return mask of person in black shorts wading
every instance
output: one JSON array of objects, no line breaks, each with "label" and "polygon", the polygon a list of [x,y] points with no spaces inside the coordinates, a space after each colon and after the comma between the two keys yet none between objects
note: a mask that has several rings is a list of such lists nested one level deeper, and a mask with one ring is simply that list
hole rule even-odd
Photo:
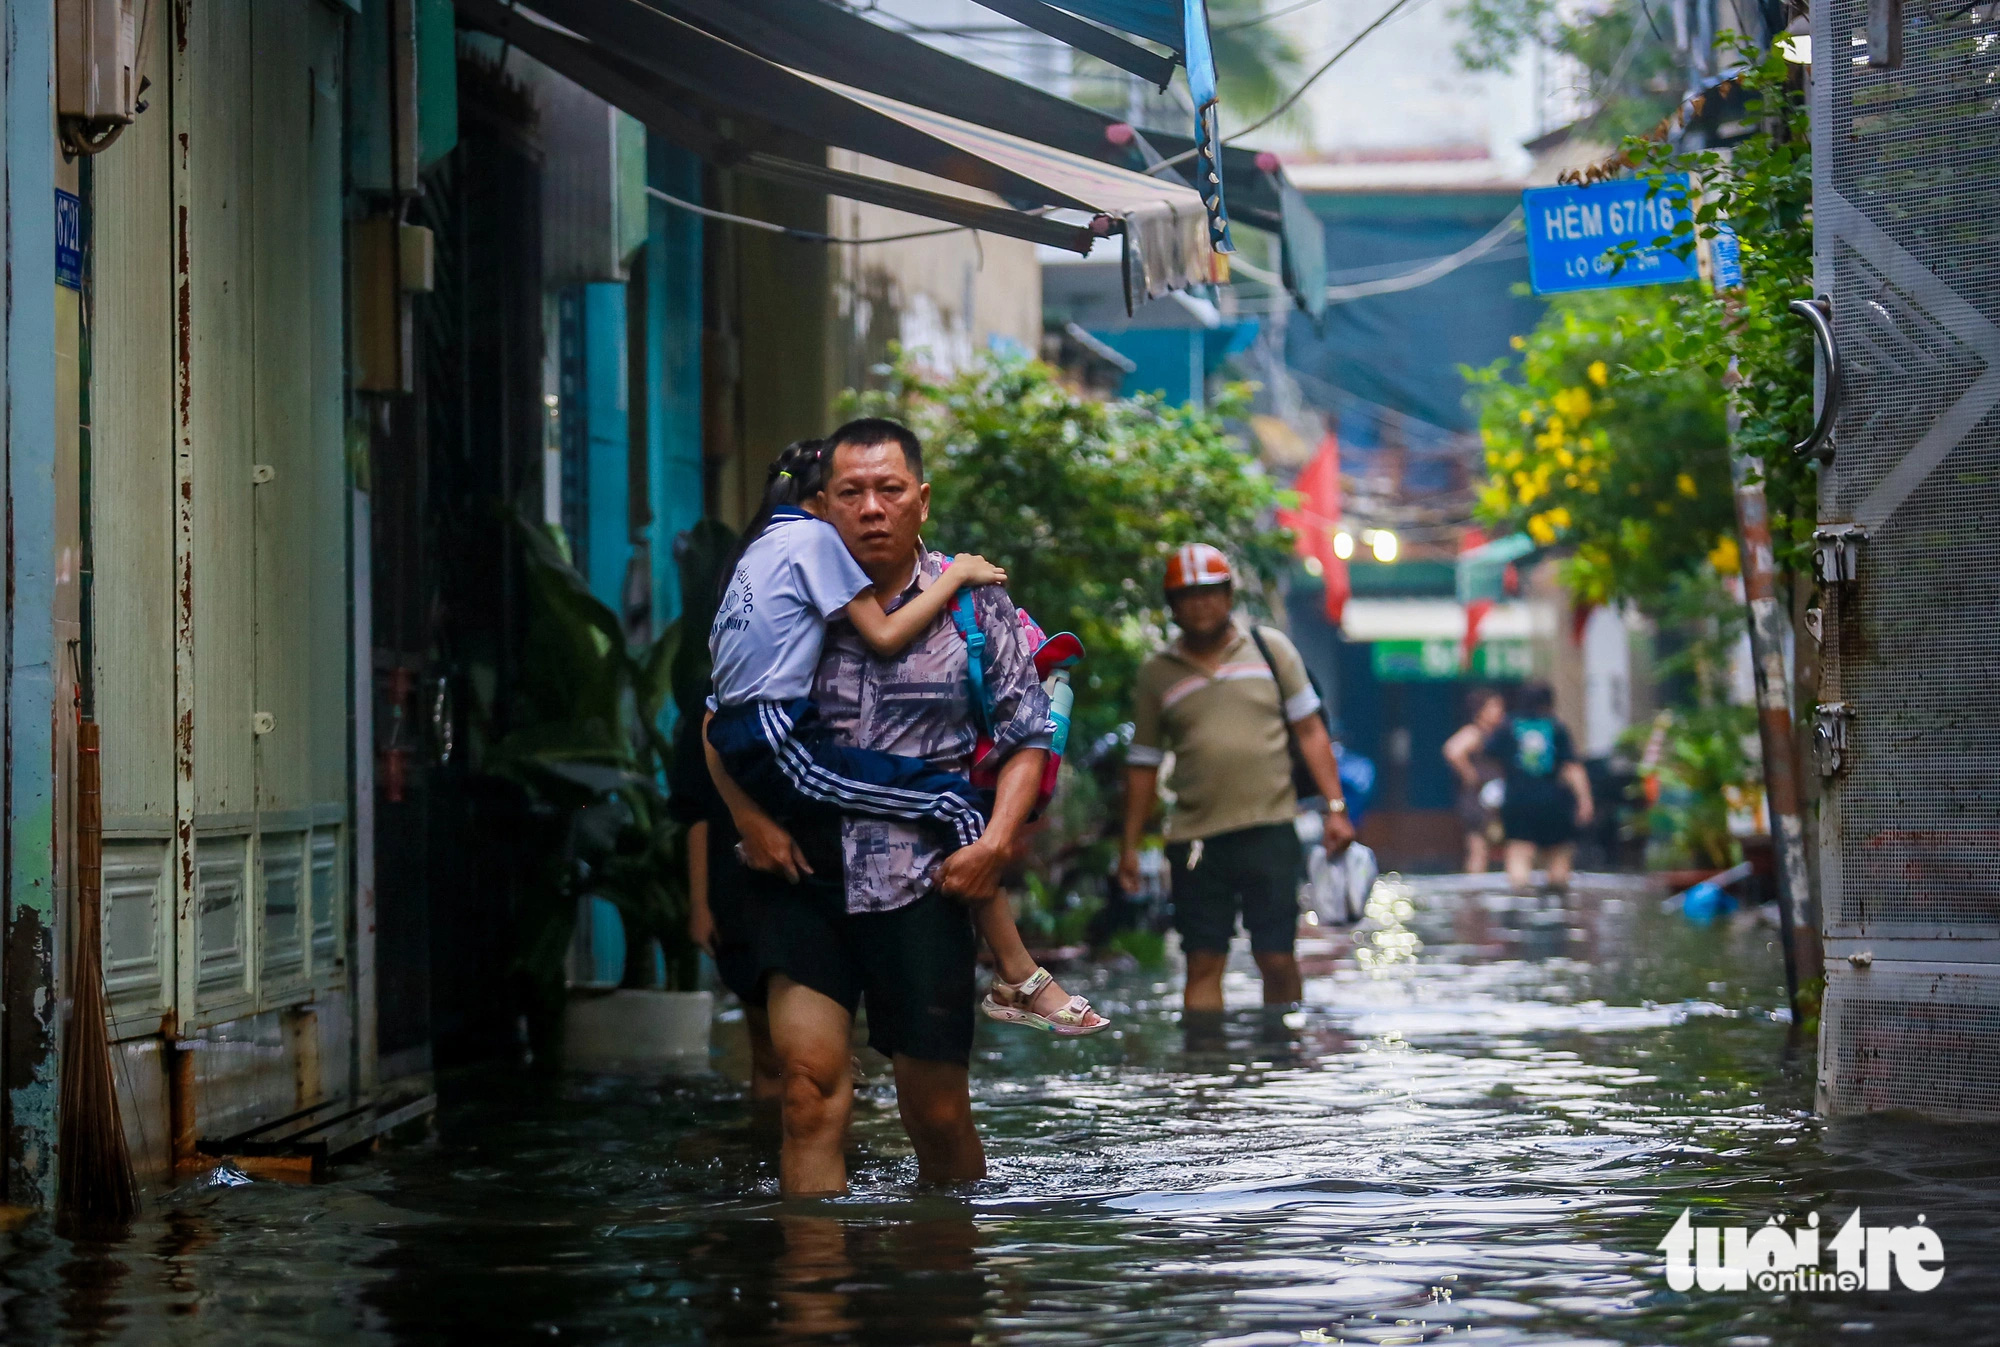
[{"label": "person in black shorts wading", "polygon": [[[849,1046],[857,1009],[866,1008],[869,1044],[893,1063],[898,1112],[916,1156],[920,1182],[950,1184],[982,1178],[987,1169],[969,1098],[969,1065],[975,1030],[977,936],[966,903],[994,900],[1035,802],[1050,741],[1049,699],[1038,681],[1014,605],[999,585],[974,591],[974,617],[985,639],[983,677],[990,698],[997,777],[994,802],[979,840],[957,847],[927,823],[857,815],[804,820],[791,832],[757,808],[731,779],[711,743],[709,771],[742,837],[739,855],[756,872],[753,975],[764,991],[781,1089],[780,1188],[787,1195],[839,1193],[847,1188],[844,1145],[854,1102]],[[832,735],[847,746],[922,758],[944,771],[965,773],[980,734],[970,696],[968,644],[944,613],[894,658],[878,658],[845,618],[828,622],[810,694]],[[891,612],[938,581],[950,558],[921,546],[929,499],[918,439],[893,421],[861,420],[838,429],[827,439],[826,516]]]},{"label": "person in black shorts wading", "polygon": [[1486,739],[1485,755],[1502,766],[1505,796],[1500,811],[1505,843],[1504,865],[1510,884],[1518,891],[1528,888],[1538,851],[1545,860],[1548,884],[1557,890],[1568,887],[1576,832],[1592,820],[1593,804],[1587,774],[1575,754],[1569,730],[1554,717],[1554,697],[1546,683],[1524,684],[1516,693],[1515,714]]},{"label": "person in black shorts wading", "polygon": [[1171,783],[1176,798],[1165,829],[1175,925],[1186,960],[1185,1008],[1191,1016],[1221,1012],[1223,974],[1239,911],[1261,974],[1266,1006],[1296,1004],[1303,995],[1295,948],[1302,855],[1295,822],[1298,811],[1290,746],[1293,737],[1327,806],[1323,827],[1327,855],[1338,856],[1354,838],[1319,700],[1296,648],[1280,631],[1239,625],[1233,614],[1234,574],[1226,557],[1212,545],[1194,544],[1178,549],[1169,561],[1165,594],[1181,638],[1141,666],[1135,691],[1135,735],[1127,757],[1127,806],[1118,876],[1128,892],[1139,887],[1138,847],[1154,803],[1165,753],[1175,754]]},{"label": "person in black shorts wading", "polygon": [[1507,718],[1506,697],[1496,689],[1480,689],[1469,695],[1467,702],[1468,722],[1446,740],[1441,753],[1461,783],[1455,808],[1464,834],[1464,873],[1481,875],[1489,869],[1491,836],[1498,826],[1498,810],[1487,803],[1490,788],[1502,775],[1498,766],[1485,756],[1485,746],[1491,735],[1505,724]]}]

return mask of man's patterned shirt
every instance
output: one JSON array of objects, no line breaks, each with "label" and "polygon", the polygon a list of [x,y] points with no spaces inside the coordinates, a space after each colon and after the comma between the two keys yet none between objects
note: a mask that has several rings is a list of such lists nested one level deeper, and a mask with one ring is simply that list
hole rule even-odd
[{"label": "man's patterned shirt", "polygon": [[[926,759],[936,766],[963,774],[969,769],[978,731],[970,699],[967,646],[947,609],[895,659],[878,660],[845,618],[829,622],[813,691],[820,716],[838,741],[859,747]],[[927,893],[950,844],[943,829],[929,825],[849,816],[841,821],[847,909],[850,913],[881,912],[905,906]],[[988,697],[993,701],[996,754],[1050,746],[1049,701],[1038,680],[1014,603],[999,586],[974,589],[975,618],[987,638],[984,667]],[[934,582],[950,559],[941,553],[924,552],[911,587],[885,607],[895,609]]]}]

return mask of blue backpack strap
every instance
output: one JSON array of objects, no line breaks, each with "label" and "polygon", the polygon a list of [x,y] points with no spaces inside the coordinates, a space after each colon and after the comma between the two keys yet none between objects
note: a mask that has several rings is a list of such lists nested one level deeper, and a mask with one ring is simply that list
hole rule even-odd
[{"label": "blue backpack strap", "polygon": [[990,706],[986,686],[984,660],[987,638],[977,622],[972,590],[962,588],[955,597],[951,609],[952,620],[967,647],[968,671],[972,703],[983,733],[990,739],[993,732]]}]

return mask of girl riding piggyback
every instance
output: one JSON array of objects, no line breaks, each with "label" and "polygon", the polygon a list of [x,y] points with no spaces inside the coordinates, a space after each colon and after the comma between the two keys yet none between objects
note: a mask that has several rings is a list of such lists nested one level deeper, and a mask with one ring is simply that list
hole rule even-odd
[{"label": "girl riding piggyback", "polygon": [[[723,771],[717,782],[727,798],[733,786],[780,823],[848,814],[933,823],[948,830],[961,848],[976,841],[985,829],[993,792],[925,760],[838,744],[819,717],[810,695],[829,620],[844,615],[877,658],[892,658],[928,630],[964,588],[1005,582],[1007,573],[978,555],[958,554],[938,580],[890,612],[834,528],[815,514],[824,470],[822,441],[789,445],[772,467],[763,506],[747,528],[710,633],[713,681],[707,739]],[[983,1007],[989,1017],[1069,1037],[1093,1033],[1109,1025],[1081,997],[1065,997],[1025,951],[1004,898],[972,903],[974,922],[994,953],[1002,975]]]}]

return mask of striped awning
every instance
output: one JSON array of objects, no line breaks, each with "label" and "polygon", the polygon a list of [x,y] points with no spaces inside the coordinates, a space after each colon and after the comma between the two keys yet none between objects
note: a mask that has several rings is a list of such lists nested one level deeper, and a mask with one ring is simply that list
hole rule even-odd
[{"label": "striped awning", "polygon": [[[940,50],[828,0],[645,0],[648,4],[778,63],[837,80],[865,83],[871,90],[1120,168],[1185,181],[1201,190],[1193,136],[1152,128],[1139,130],[1112,113],[1085,106]],[[1219,159],[1230,190],[1229,213],[1237,220],[1281,237],[1284,280],[1300,308],[1317,318],[1327,307],[1325,239],[1320,221],[1289,181],[1276,155],[1225,145]]]},{"label": "striped awning", "polygon": [[1128,305],[1211,280],[1214,266],[1204,203],[1192,188],[1126,170],[818,76],[791,72],[992,165],[1039,183],[1070,206],[1122,221],[1126,250],[1126,276]]},{"label": "striped awning", "polygon": [[[1215,263],[1201,194],[1181,183],[1142,175],[771,61],[637,0],[539,0],[516,6],[497,0],[455,0],[460,14],[630,113],[660,134],[726,168],[792,181],[828,192],[1086,253],[1100,236],[1120,237],[1126,288],[1132,304],[1214,279]],[[755,128],[774,128],[999,196],[1004,206],[794,159],[760,145]]]}]

